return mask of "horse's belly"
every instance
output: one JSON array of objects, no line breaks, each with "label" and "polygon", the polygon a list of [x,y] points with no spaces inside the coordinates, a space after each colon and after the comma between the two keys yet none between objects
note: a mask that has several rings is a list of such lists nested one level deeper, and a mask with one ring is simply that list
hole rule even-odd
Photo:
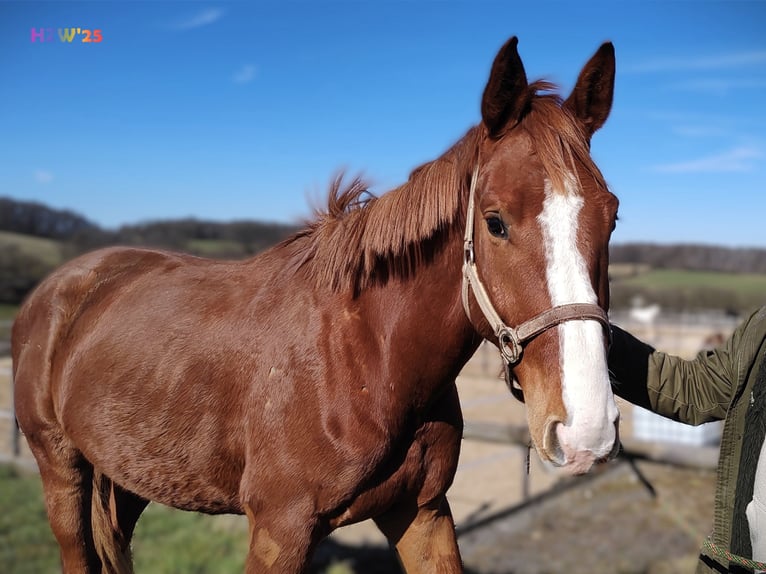
[{"label": "horse's belly", "polygon": [[149,454],[145,451],[138,452],[122,448],[116,458],[95,455],[92,461],[95,467],[124,488],[150,500],[180,509],[214,514],[221,513],[242,513],[239,498],[239,486],[240,476],[228,469],[226,462],[212,457],[203,461],[188,455],[189,449],[182,448],[176,453],[160,456]]},{"label": "horse's belly", "polygon": [[240,513],[239,488],[243,465],[238,446],[230,433],[226,432],[226,422],[209,413],[193,413],[188,416],[171,417],[169,413],[145,410],[142,417],[117,407],[110,411],[91,409],[92,413],[65,417],[65,430],[93,467],[124,488],[147,499],[177,508],[212,513]]}]

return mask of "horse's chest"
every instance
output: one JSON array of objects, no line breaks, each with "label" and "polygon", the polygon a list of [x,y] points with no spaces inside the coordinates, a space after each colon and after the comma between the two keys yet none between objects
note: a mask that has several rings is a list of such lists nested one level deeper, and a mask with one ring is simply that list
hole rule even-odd
[{"label": "horse's chest", "polygon": [[380,515],[396,504],[406,500],[414,500],[421,506],[444,495],[453,481],[458,461],[463,424],[458,420],[452,421],[430,421],[422,424],[414,435],[403,441],[378,463],[364,483],[359,487],[359,491],[348,506],[333,523],[334,528]]}]

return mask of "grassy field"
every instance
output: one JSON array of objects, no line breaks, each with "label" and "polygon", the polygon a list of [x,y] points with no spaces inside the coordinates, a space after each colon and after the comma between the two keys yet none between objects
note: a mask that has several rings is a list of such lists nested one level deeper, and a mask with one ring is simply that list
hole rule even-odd
[{"label": "grassy field", "polygon": [[[638,296],[647,302],[658,302],[665,309],[687,310],[717,308],[743,313],[752,308],[766,303],[766,274],[742,274],[666,269],[653,269],[647,264],[617,263],[610,266],[610,274],[613,291],[612,303],[615,308],[627,308]],[[67,251],[66,244],[53,240],[0,231],[0,251],[11,248],[20,253],[27,255],[40,264],[32,278],[35,282],[47,272],[63,262]],[[211,239],[188,239],[185,250],[202,256],[235,259],[245,257],[252,247],[231,240]],[[10,318],[14,312],[14,308],[0,306],[0,321]],[[4,337],[4,333],[0,332],[0,340]]]},{"label": "grassy field", "polygon": [[659,303],[664,309],[689,311],[707,309],[722,309],[743,314],[766,303],[766,274],[743,274],[661,269],[647,269],[614,277],[611,283],[612,303],[614,308],[628,308],[637,297],[648,303]]},{"label": "grassy field", "polygon": [[0,303],[0,343],[10,340],[10,333],[13,320],[18,310],[18,305],[4,304]]},{"label": "grassy field", "polygon": [[18,574],[43,574],[59,572],[58,551],[47,523],[41,492],[39,476],[22,476],[12,466],[0,465],[0,571]]},{"label": "grassy field", "polygon": [[[159,574],[216,572],[214,573],[242,573],[247,550],[247,524],[241,517],[220,516],[214,517],[176,511],[157,505],[150,505],[138,524],[133,545],[137,572],[149,572]],[[58,548],[50,530],[45,513],[39,476],[23,473],[8,465],[0,465],[0,572],[19,574],[41,574],[59,572]]]},{"label": "grassy field", "polygon": [[746,295],[755,294],[763,294],[766,302],[766,274],[739,274],[693,271],[656,269],[646,271],[620,281],[624,284],[637,287],[643,287],[649,289],[684,289],[702,287],[713,289],[729,290]]}]

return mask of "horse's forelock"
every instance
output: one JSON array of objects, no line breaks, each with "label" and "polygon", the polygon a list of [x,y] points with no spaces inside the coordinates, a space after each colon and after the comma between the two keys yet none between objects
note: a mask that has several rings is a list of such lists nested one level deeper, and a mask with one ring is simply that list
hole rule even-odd
[{"label": "horse's forelock", "polygon": [[536,153],[543,165],[547,177],[558,191],[567,189],[567,179],[573,176],[577,177],[576,164],[581,165],[589,176],[594,179],[598,187],[606,189],[606,184],[600,171],[590,156],[589,141],[582,126],[578,122],[562,105],[562,97],[554,92],[555,84],[538,80],[529,86],[538,94],[530,101],[529,109],[521,122],[521,127],[527,131],[532,138]]}]

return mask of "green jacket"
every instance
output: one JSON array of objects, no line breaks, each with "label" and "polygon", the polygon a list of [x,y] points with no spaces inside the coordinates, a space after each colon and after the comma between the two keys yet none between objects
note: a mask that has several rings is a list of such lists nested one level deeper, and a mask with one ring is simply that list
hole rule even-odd
[{"label": "green jacket", "polygon": [[[721,347],[710,351],[702,351],[692,360],[686,360],[657,351],[617,327],[613,327],[613,340],[609,356],[609,363],[614,393],[632,403],[677,421],[693,425],[725,419],[721,441],[716,488],[713,529],[709,542],[720,551],[729,551],[741,557],[750,558],[752,553],[745,508],[752,498],[755,470],[766,430],[766,307],[762,307],[747,318]],[[717,555],[707,543],[701,551],[697,574],[713,572],[753,572]]]}]

